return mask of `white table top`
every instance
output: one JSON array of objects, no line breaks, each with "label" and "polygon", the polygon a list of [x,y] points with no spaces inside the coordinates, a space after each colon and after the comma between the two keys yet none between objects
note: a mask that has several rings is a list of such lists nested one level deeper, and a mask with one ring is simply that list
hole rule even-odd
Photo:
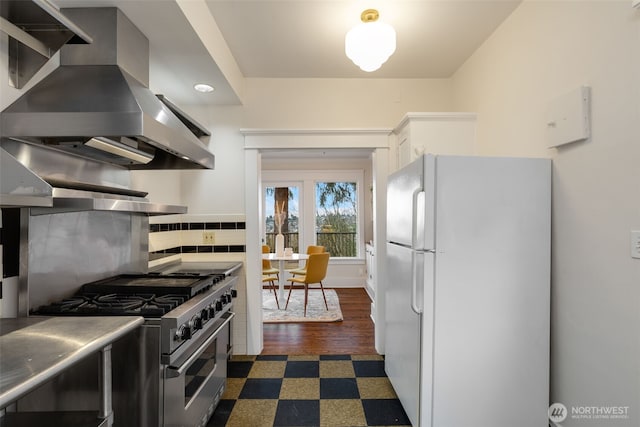
[{"label": "white table top", "polygon": [[277,256],[275,253],[271,253],[267,254],[263,254],[262,257],[263,259],[267,259],[271,261],[294,261],[305,260],[309,258],[309,255],[305,254],[302,254],[294,253],[290,255]]}]

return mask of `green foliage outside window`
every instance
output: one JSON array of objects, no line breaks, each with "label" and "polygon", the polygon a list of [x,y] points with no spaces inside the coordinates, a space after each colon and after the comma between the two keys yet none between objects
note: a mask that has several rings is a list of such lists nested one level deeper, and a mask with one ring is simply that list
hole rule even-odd
[{"label": "green foliage outside window", "polygon": [[355,257],[357,253],[357,187],[355,182],[316,182],[316,244],[325,246],[325,250],[335,257]]}]

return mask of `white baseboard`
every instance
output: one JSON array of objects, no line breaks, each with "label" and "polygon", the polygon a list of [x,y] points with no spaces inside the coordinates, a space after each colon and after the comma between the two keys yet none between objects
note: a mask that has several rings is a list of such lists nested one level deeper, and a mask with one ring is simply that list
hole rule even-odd
[{"label": "white baseboard", "polygon": [[356,278],[347,278],[331,277],[323,281],[323,286],[330,288],[366,288],[364,280]]}]

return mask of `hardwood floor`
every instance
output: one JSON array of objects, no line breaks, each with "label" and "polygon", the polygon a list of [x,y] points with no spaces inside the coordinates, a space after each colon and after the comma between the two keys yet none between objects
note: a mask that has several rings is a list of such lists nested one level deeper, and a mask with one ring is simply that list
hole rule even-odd
[{"label": "hardwood floor", "polygon": [[377,354],[374,345],[374,324],[370,317],[371,301],[363,288],[334,288],[338,295],[344,319],[342,322],[318,323],[263,324],[264,348],[262,354],[277,355],[363,354]]}]

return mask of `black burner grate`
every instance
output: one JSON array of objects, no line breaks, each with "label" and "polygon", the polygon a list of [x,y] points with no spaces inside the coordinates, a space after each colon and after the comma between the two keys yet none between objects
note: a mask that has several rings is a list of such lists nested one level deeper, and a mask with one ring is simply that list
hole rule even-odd
[{"label": "black burner grate", "polygon": [[37,314],[52,315],[134,315],[146,317],[159,317],[172,310],[187,300],[188,296],[182,295],[130,294],[120,294],[116,293],[106,294],[85,293],[75,295],[67,299],[39,308]]}]

